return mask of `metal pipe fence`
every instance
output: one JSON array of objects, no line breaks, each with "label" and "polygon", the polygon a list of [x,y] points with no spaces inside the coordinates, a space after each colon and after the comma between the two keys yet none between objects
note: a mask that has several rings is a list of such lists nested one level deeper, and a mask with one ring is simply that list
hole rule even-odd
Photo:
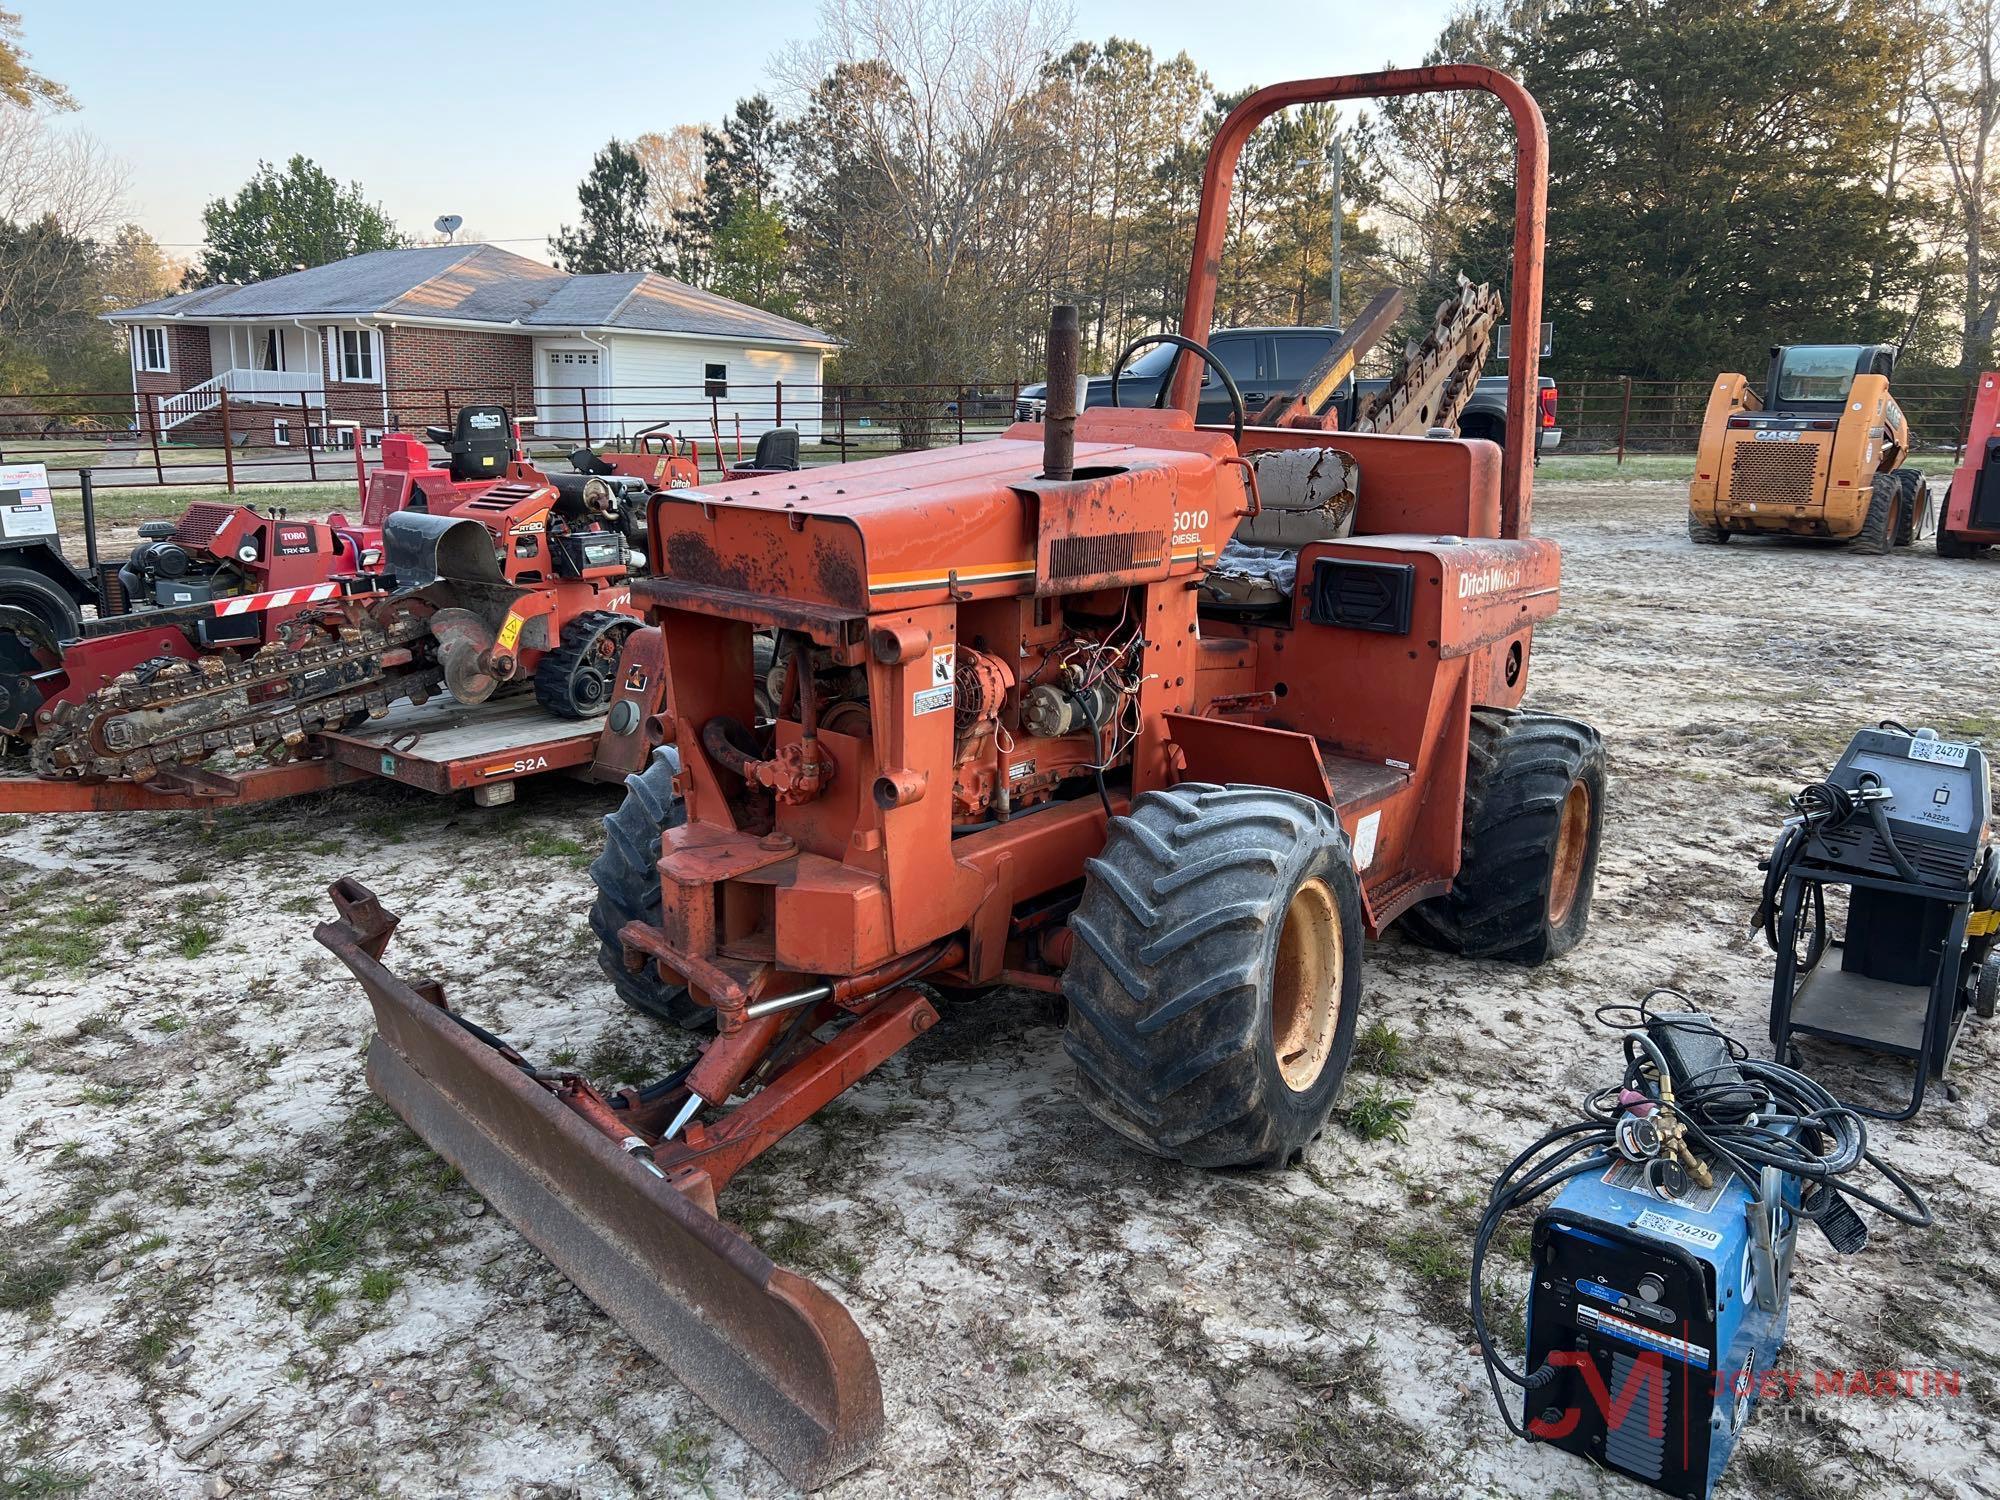
[{"label": "metal pipe fence", "polygon": [[[1626,454],[1653,453],[1691,453],[1696,447],[1713,380],[1641,380],[1623,376],[1558,378],[1557,425],[1563,430],[1562,451]],[[1897,381],[1893,393],[1911,425],[1913,447],[1921,451],[1959,453],[1970,417],[1974,383],[1954,380],[1930,382]]]},{"label": "metal pipe fence", "polygon": [[814,466],[995,436],[1010,424],[1019,398],[1019,382],[972,381],[900,385],[747,384],[735,381],[689,386],[330,386],[285,390],[204,390],[198,402],[179,398],[186,393],[60,393],[0,399],[0,463],[43,463],[55,489],[75,489],[80,471],[91,470],[97,488],[195,486],[237,489],[259,484],[347,483],[375,466],[383,434],[450,427],[461,406],[498,403],[519,423],[529,453],[558,460],[576,446],[632,450],[669,436],[692,448],[705,476],[753,460],[760,435],[780,426],[799,430],[803,461]]},{"label": "metal pipe fence", "polygon": [[[636,448],[665,435],[691,445],[705,477],[754,458],[758,437],[777,426],[799,429],[804,463],[821,465],[996,436],[1013,421],[1020,383],[983,380],[901,385],[748,384],[736,381],[680,386],[361,386],[336,383],[293,390],[273,389],[267,377],[253,390],[213,389],[190,401],[187,393],[74,392],[0,398],[0,463],[44,463],[54,488],[75,489],[79,471],[90,469],[100,490],[137,487],[349,484],[375,466],[383,434],[449,426],[462,405],[501,404],[519,421],[530,453],[558,462],[573,447]],[[1712,381],[1557,376],[1556,424],[1563,430],[1561,451],[1616,454],[1689,453],[1695,449]],[[1973,398],[1972,382],[1902,381],[1894,387],[1921,451],[1959,453]]]}]

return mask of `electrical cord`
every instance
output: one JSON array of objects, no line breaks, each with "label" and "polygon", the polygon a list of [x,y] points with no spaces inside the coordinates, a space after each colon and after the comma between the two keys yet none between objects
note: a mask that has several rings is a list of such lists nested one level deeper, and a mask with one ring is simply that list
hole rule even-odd
[{"label": "electrical cord", "polygon": [[[1490,1244],[1504,1217],[1576,1177],[1605,1171],[1628,1158],[1618,1149],[1617,1119],[1643,1105],[1648,1118],[1671,1117],[1709,1163],[1740,1175],[1755,1191],[1767,1165],[1800,1180],[1803,1199],[1827,1203],[1817,1195],[1827,1192],[1867,1205],[1899,1223],[1922,1229],[1933,1223],[1929,1206],[1909,1181],[1868,1148],[1866,1120],[1810,1077],[1777,1062],[1753,1059],[1744,1045],[1701,1017],[1657,1013],[1653,1002],[1666,998],[1694,1011],[1694,1003],[1683,993],[1661,986],[1634,1003],[1610,1003],[1597,1008],[1596,1020],[1623,1033],[1625,1064],[1619,1083],[1591,1091],[1581,1102],[1579,1118],[1554,1127],[1514,1157],[1494,1180],[1474,1237],[1468,1290],[1472,1323],[1497,1409],[1512,1433],[1530,1436],[1512,1413],[1501,1387],[1502,1379],[1524,1390],[1540,1389],[1554,1379],[1558,1369],[1546,1363],[1531,1373],[1515,1369],[1492,1339],[1486,1318],[1483,1275]],[[1661,1029],[1718,1039],[1728,1060],[1691,1077],[1676,1077],[1653,1034]],[[1893,1187],[1901,1202],[1887,1201],[1857,1186],[1850,1175],[1866,1164]]]}]

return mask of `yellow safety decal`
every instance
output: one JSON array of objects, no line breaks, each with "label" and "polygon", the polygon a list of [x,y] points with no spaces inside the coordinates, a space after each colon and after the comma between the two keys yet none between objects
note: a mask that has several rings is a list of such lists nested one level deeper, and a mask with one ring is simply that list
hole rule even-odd
[{"label": "yellow safety decal", "polygon": [[1967,927],[1967,937],[1981,937],[1991,935],[2000,930],[2000,910],[1974,911],[1968,918]]},{"label": "yellow safety decal", "polygon": [[520,636],[525,622],[521,617],[510,611],[504,620],[497,636],[497,645],[501,650],[512,652]]}]

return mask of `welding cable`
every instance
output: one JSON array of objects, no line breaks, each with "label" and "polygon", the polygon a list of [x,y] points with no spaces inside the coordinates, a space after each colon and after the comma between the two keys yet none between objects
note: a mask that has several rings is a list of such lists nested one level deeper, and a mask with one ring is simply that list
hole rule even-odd
[{"label": "welding cable", "polygon": [[[1933,1220],[1928,1205],[1907,1180],[1869,1149],[1866,1119],[1811,1076],[1777,1061],[1749,1058],[1748,1049],[1714,1024],[1674,1018],[1663,1024],[1716,1038],[1725,1048],[1740,1079],[1676,1079],[1674,1108],[1691,1138],[1754,1185],[1763,1166],[1773,1166],[1804,1181],[1825,1185],[1910,1227],[1928,1227]],[[1694,1002],[1679,991],[1661,987],[1648,993],[1636,1007],[1601,1007],[1599,1017],[1634,1008],[1644,1025],[1662,1025],[1664,1020],[1651,1008],[1656,998],[1670,998],[1693,1010]],[[1879,1198],[1849,1180],[1865,1163],[1894,1187],[1904,1206]],[[1628,1065],[1625,1085],[1649,1093],[1644,1075]],[[1658,1048],[1648,1048],[1649,1059],[1659,1068]],[[1746,1113],[1742,1104],[1747,1093],[1755,1106]]]},{"label": "welding cable", "polygon": [[1551,1130],[1512,1160],[1495,1181],[1475,1235],[1469,1277],[1469,1303],[1473,1326],[1497,1409],[1514,1435],[1527,1439],[1528,1433],[1517,1423],[1499,1384],[1502,1377],[1525,1391],[1541,1389],[1556,1377],[1557,1367],[1546,1363],[1532,1373],[1517,1372],[1497,1347],[1486,1322],[1483,1278],[1486,1256],[1493,1237],[1506,1215],[1575,1177],[1601,1171],[1618,1159],[1611,1131],[1594,1120],[1582,1120]]},{"label": "welding cable", "polygon": [[[1475,1234],[1469,1280],[1471,1320],[1497,1410],[1515,1436],[1528,1437],[1501,1390],[1502,1379],[1528,1392],[1545,1386],[1557,1373],[1550,1364],[1525,1374],[1513,1368],[1494,1343],[1486,1319],[1483,1274],[1490,1243],[1505,1216],[1575,1177],[1603,1171],[1623,1159],[1616,1147],[1615,1121],[1624,1110],[1617,1101],[1628,1091],[1643,1095],[1659,1110],[1670,1109],[1702,1152],[1758,1190],[1763,1166],[1797,1177],[1809,1199],[1817,1188],[1866,1205],[1897,1222],[1920,1229],[1932,1225],[1931,1210],[1911,1182],[1868,1149],[1866,1120],[1814,1079],[1781,1063],[1749,1058],[1747,1048],[1710,1023],[1670,1020],[1654,1013],[1652,1001],[1667,996],[1695,1009],[1689,997],[1665,988],[1652,991],[1636,1005],[1610,1004],[1598,1008],[1598,1021],[1621,1029],[1628,1060],[1620,1083],[1591,1091],[1583,1098],[1579,1119],[1555,1127],[1513,1158],[1494,1180]],[[1643,1026],[1664,1024],[1719,1037],[1740,1078],[1673,1079],[1658,1043],[1628,1023],[1633,1017]],[[1850,1175],[1864,1164],[1879,1173],[1901,1197],[1900,1206],[1855,1186]],[[1757,1106],[1746,1114],[1742,1105],[1747,1091]]]}]

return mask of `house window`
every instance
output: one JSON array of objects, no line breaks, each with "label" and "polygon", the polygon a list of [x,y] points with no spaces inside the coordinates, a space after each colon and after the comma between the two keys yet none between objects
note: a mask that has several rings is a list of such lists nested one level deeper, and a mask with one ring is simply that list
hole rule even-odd
[{"label": "house window", "polygon": [[334,423],[328,428],[329,448],[340,451],[352,451],[356,446],[358,431],[356,424],[350,423]]},{"label": "house window", "polygon": [[146,372],[165,373],[170,371],[170,354],[168,330],[160,327],[142,327],[137,330],[138,335],[137,356],[139,369]]},{"label": "house window", "polygon": [[728,395],[728,384],[727,365],[722,363],[709,363],[704,365],[704,394],[710,397],[723,397]]},{"label": "house window", "polygon": [[364,443],[366,447],[379,449],[383,434],[380,429],[370,428],[364,430]]},{"label": "house window", "polygon": [[365,329],[340,330],[340,379],[351,382],[374,382],[376,377],[375,339],[373,330]]},{"label": "house window", "polygon": [[281,371],[284,367],[283,347],[281,336],[276,329],[265,331],[261,339],[257,351],[257,368],[266,371]]},{"label": "house window", "polygon": [[273,423],[273,442],[275,446],[291,446],[291,432],[288,419],[276,419]]}]

